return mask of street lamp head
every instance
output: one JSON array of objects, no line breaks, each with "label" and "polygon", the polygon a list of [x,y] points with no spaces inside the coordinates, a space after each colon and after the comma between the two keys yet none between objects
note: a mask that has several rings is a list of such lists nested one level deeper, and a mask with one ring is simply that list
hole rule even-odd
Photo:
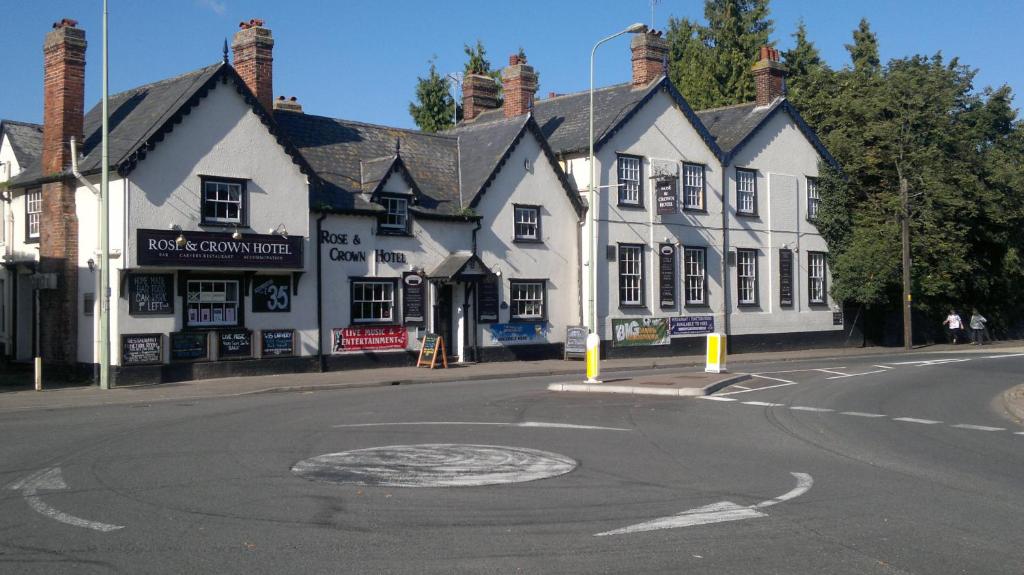
[{"label": "street lamp head", "polygon": [[635,23],[631,25],[625,30],[629,33],[639,33],[646,32],[648,28],[647,25],[640,23]]}]

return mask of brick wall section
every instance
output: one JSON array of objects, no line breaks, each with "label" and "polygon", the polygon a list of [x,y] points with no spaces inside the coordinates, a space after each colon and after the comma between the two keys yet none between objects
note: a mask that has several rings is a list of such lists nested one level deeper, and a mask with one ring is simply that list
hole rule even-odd
[{"label": "brick wall section", "polygon": [[668,41],[661,37],[661,32],[652,30],[634,35],[631,42],[632,83],[633,87],[643,87],[667,73],[665,68],[669,51]]},{"label": "brick wall section", "polygon": [[497,108],[498,104],[498,87],[494,79],[488,76],[473,74],[465,75],[462,88],[463,106],[463,121],[471,121],[484,111]]},{"label": "brick wall section", "polygon": [[787,69],[779,60],[779,51],[769,46],[763,46],[760,51],[759,60],[752,68],[756,86],[756,106],[766,106],[770,104],[777,98],[786,95],[785,78]]},{"label": "brick wall section", "polygon": [[522,115],[532,110],[533,102],[538,85],[538,77],[532,66],[527,65],[525,56],[515,54],[510,56],[508,66],[502,72],[504,99],[504,117],[511,118]]},{"label": "brick wall section", "polygon": [[[40,355],[47,364],[69,366],[77,363],[78,225],[75,207],[75,184],[69,179],[43,185],[40,230],[40,259],[39,272],[56,275],[56,289],[39,290]],[[70,166],[70,138],[82,141],[84,105],[86,40],[84,31],[76,28],[74,21],[64,20],[57,23],[44,41],[44,115],[43,146],[41,162],[43,176],[61,173]]]},{"label": "brick wall section", "polygon": [[234,61],[234,68],[267,111],[271,111],[273,107],[273,60],[272,53],[274,41],[270,30],[263,27],[263,21],[259,19],[254,19],[240,24],[240,30],[234,34],[232,45]]}]

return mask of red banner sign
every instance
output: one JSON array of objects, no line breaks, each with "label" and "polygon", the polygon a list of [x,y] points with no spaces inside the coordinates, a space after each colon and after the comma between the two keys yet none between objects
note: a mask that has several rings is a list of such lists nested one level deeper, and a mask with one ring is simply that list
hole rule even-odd
[{"label": "red banner sign", "polygon": [[394,349],[405,349],[408,344],[408,332],[404,326],[375,326],[373,327],[360,327],[336,328],[332,330],[333,340],[333,349],[335,353],[348,351]]}]

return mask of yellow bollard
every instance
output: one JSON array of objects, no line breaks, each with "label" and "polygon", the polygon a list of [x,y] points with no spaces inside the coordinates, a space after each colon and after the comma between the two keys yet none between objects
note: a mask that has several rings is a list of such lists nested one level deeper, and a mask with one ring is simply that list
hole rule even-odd
[{"label": "yellow bollard", "polygon": [[712,373],[727,373],[726,364],[726,343],[723,334],[713,333],[707,335],[707,341],[706,364],[705,372]]},{"label": "yellow bollard", "polygon": [[587,380],[583,383],[592,384],[602,383],[598,378],[600,374],[600,337],[595,333],[591,333],[587,336],[586,343],[586,370]]}]

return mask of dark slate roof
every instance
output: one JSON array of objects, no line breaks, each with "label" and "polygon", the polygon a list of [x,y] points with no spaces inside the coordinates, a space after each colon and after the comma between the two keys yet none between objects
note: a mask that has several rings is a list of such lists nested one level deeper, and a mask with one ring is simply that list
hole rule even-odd
[{"label": "dark slate roof", "polygon": [[275,110],[275,120],[292,143],[306,159],[324,184],[314,203],[314,208],[378,212],[383,208],[371,202],[371,195],[364,192],[364,185],[373,181],[374,189],[387,174],[396,155],[400,157],[406,173],[417,193],[414,207],[417,212],[441,215],[456,215],[461,209],[459,190],[458,140],[453,137],[294,112]]},{"label": "dark slate roof", "polygon": [[42,148],[42,125],[3,119],[0,123],[0,134],[7,136],[22,171],[27,170],[38,164]]},{"label": "dark slate roof", "polygon": [[476,263],[477,270],[468,275],[485,275],[491,272],[478,256],[468,251],[460,251],[448,255],[435,269],[428,273],[428,278],[433,279],[452,279],[459,275],[467,266],[472,261]]}]

